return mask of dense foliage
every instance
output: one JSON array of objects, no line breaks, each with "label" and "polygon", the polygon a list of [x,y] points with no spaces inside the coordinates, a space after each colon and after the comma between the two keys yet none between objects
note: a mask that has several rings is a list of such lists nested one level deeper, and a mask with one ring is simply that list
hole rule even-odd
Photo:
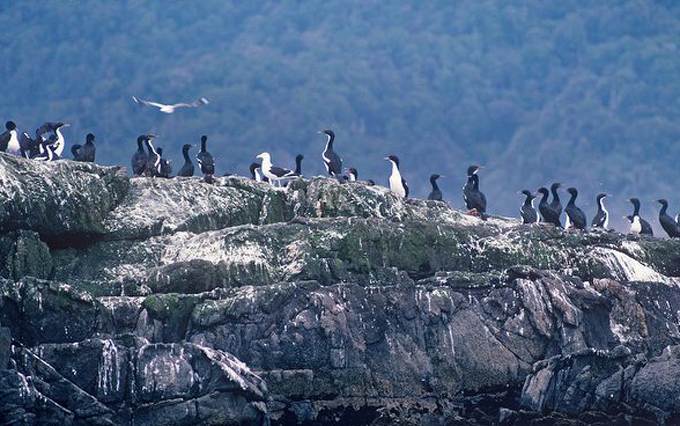
[{"label": "dense foliage", "polygon": [[[650,200],[663,196],[671,199],[671,210],[678,210],[680,142],[680,4],[673,1],[624,0],[603,2],[530,0],[507,2],[490,0],[392,1],[365,0],[297,1],[184,0],[178,1],[7,1],[0,3],[0,76],[3,86],[0,107],[0,119],[15,119],[23,130],[33,131],[41,122],[61,120],[75,124],[66,133],[71,142],[82,143],[87,132],[97,133],[100,163],[128,165],[138,133],[155,131],[180,168],[180,146],[206,132],[220,172],[247,173],[247,166],[261,150],[270,150],[276,164],[291,165],[297,152],[305,154],[304,173],[322,173],[320,155],[324,140],[316,131],[327,126],[337,131],[337,148],[348,166],[358,167],[361,176],[385,183],[390,166],[380,158],[389,153],[398,154],[415,196],[427,195],[429,174],[435,172],[452,176],[441,186],[454,206],[462,206],[460,191],[466,167],[474,161],[487,167],[481,177],[491,213],[514,214],[520,198],[515,191],[558,181],[581,188],[588,217],[594,214],[594,195],[601,190],[615,193],[611,207],[613,221],[630,211],[624,200],[628,195],[641,197],[648,217],[657,210]],[[168,115],[132,103],[131,95],[167,101],[191,100],[204,95],[212,101],[209,106]]]}]

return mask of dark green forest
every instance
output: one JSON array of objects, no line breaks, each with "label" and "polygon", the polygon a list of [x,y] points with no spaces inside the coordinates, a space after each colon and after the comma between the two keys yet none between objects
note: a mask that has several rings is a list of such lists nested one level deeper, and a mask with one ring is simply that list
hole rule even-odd
[{"label": "dark green forest", "polygon": [[[248,174],[247,166],[263,149],[271,152],[275,163],[292,167],[295,154],[304,153],[303,171],[308,175],[322,174],[321,153],[325,139],[315,132],[321,128],[334,128],[345,165],[357,167],[361,176],[385,184],[390,168],[381,158],[392,153],[401,157],[403,173],[416,197],[425,197],[429,189],[428,176],[435,172],[451,176],[441,184],[452,206],[463,207],[460,189],[469,163],[484,165],[481,180],[492,213],[515,215],[520,201],[517,191],[558,181],[580,188],[588,219],[594,214],[594,195],[601,190],[615,194],[609,203],[613,224],[623,229],[622,216],[631,210],[624,199],[635,195],[643,200],[643,213],[652,221],[658,209],[651,199],[668,197],[674,214],[680,207],[680,167],[680,3],[673,1],[629,0],[593,1],[406,0],[392,1],[362,0],[299,1],[181,0],[33,1],[0,1],[0,74],[2,85],[0,120],[12,119],[31,134],[44,121],[62,121],[74,124],[65,133],[69,143],[82,143],[88,131],[98,135],[98,163],[128,165],[138,133],[160,133],[158,144],[171,153],[175,170],[181,166],[180,146],[206,133],[220,173]],[[131,95],[168,102],[189,101],[205,95],[211,104],[169,115],[132,103]]]}]

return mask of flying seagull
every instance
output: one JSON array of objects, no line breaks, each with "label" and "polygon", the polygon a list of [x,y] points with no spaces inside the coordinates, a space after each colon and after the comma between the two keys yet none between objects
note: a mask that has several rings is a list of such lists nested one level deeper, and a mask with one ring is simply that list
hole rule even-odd
[{"label": "flying seagull", "polygon": [[168,105],[156,102],[149,101],[143,100],[133,96],[133,100],[138,103],[148,106],[157,107],[160,111],[164,113],[169,114],[173,113],[177,108],[187,107],[197,107],[208,104],[210,102],[205,98],[203,97],[191,103],[179,103]]}]

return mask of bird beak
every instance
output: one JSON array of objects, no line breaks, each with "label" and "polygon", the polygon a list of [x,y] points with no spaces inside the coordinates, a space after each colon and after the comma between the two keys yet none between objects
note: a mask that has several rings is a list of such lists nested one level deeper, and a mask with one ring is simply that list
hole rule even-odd
[{"label": "bird beak", "polygon": [[390,161],[389,157],[383,157],[383,161],[384,160]]},{"label": "bird beak", "polygon": [[440,175],[439,178],[446,178],[449,176],[444,175]]},{"label": "bird beak", "polygon": [[322,130],[318,130],[318,131],[316,132],[320,134],[324,132]]},{"label": "bird beak", "polygon": [[72,125],[67,123],[65,124],[63,124],[62,127],[69,127]]}]

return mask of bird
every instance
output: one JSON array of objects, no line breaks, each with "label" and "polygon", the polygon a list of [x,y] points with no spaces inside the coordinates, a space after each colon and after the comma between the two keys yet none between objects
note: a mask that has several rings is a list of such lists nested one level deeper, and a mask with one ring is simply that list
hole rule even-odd
[{"label": "bird", "polygon": [[537,212],[534,207],[534,201],[536,196],[529,191],[525,189],[518,193],[526,196],[525,200],[523,204],[520,208],[520,213],[524,224],[528,224],[537,223],[539,220],[539,216]]},{"label": "bird", "polygon": [[596,200],[598,206],[598,210],[596,214],[591,223],[592,228],[600,228],[607,229],[609,222],[609,213],[604,205],[604,199],[610,195],[605,193],[601,193],[597,195]]},{"label": "bird", "polygon": [[345,171],[347,178],[348,181],[351,182],[356,182],[358,178],[358,172],[356,168],[347,168]]},{"label": "bird", "polygon": [[159,108],[160,112],[168,114],[174,113],[176,109],[181,108],[185,108],[198,107],[204,105],[206,105],[210,102],[204,97],[200,98],[192,103],[186,103],[164,104],[157,102],[143,100],[132,95],[134,102],[147,106]]},{"label": "bird", "polygon": [[137,140],[138,149],[132,157],[131,162],[132,170],[134,176],[139,176],[143,175],[145,170],[148,158],[148,154],[144,151],[144,146],[147,136],[148,135],[140,135]]},{"label": "bird", "polygon": [[16,124],[12,121],[6,121],[6,131],[0,135],[0,152],[7,152],[16,155],[21,155],[21,147],[19,141],[19,136]]},{"label": "bird", "polygon": [[485,215],[487,206],[487,201],[485,196],[479,189],[479,178],[477,174],[483,167],[476,165],[470,165],[467,170],[467,174],[468,178],[467,182],[463,188],[463,192],[464,200],[470,214],[478,215],[485,219]]},{"label": "bird", "polygon": [[437,179],[445,177],[438,174],[432,174],[430,177],[430,182],[432,186],[432,190],[428,196],[428,199],[431,200],[442,201],[443,199],[443,195],[437,184]]},{"label": "bird", "polygon": [[630,233],[635,234],[639,234],[653,236],[653,230],[650,224],[639,215],[640,209],[640,203],[639,199],[635,198],[631,198],[627,200],[633,205],[634,209],[633,215],[633,220],[631,220],[631,226]]},{"label": "bird", "polygon": [[564,209],[567,217],[565,225],[566,229],[574,228],[576,229],[585,230],[587,223],[586,217],[584,212],[578,207],[574,204],[578,195],[578,192],[576,188],[571,187],[566,190],[571,196],[569,201],[567,205]]},{"label": "bird", "polygon": [[196,157],[200,168],[201,172],[206,175],[214,175],[215,171],[215,166],[214,159],[211,153],[207,151],[207,135],[201,135],[201,148],[199,152]]},{"label": "bird", "polygon": [[298,177],[302,176],[301,165],[302,161],[304,158],[305,157],[301,154],[298,154],[296,157],[296,167],[294,173],[293,171],[293,176],[297,176]]},{"label": "bird", "polygon": [[677,225],[676,221],[670,216],[666,213],[668,206],[667,200],[663,199],[658,199],[657,202],[662,206],[659,212],[659,221],[662,227],[667,234],[671,238],[676,238],[680,237],[680,229]]},{"label": "bird", "polygon": [[392,170],[391,174],[389,178],[389,187],[391,192],[400,198],[408,198],[409,192],[409,188],[406,180],[402,177],[399,166],[399,158],[394,155],[390,155],[384,158],[384,160],[390,161],[392,165]]},{"label": "bird", "polygon": [[335,135],[332,130],[325,130],[317,132],[326,134],[327,140],[326,145],[324,150],[322,153],[322,158],[327,171],[328,175],[334,177],[339,177],[342,172],[342,160],[340,156],[333,150],[333,146]]},{"label": "bird", "polygon": [[550,205],[556,213],[558,217],[559,218],[562,212],[562,207],[558,193],[558,189],[561,187],[561,183],[553,183],[550,189],[552,193],[553,197],[553,199]]},{"label": "bird", "polygon": [[261,168],[261,164],[259,163],[254,162],[250,164],[250,171],[252,179],[253,180],[257,182],[261,182],[263,181],[262,177],[260,173]]},{"label": "bird", "polygon": [[48,138],[43,140],[43,146],[51,146],[53,153],[60,157],[62,155],[65,145],[65,139],[61,131],[62,128],[68,127],[71,125],[59,122],[57,123],[45,123],[45,127],[48,131],[52,131],[54,133]]},{"label": "bird", "polygon": [[537,192],[541,194],[542,197],[539,203],[539,211],[543,219],[543,222],[550,223],[557,227],[561,228],[562,226],[559,216],[555,210],[551,207],[547,200],[549,195],[548,189],[544,187],[539,188]]},{"label": "bird", "polygon": [[159,147],[156,149],[159,159],[157,167],[157,176],[160,177],[169,178],[172,172],[172,168],[170,163],[167,159],[163,158],[162,153],[163,151],[161,147]]},{"label": "bird", "polygon": [[624,216],[624,218],[628,219],[631,225],[630,230],[630,234],[636,235],[641,233],[642,227],[639,216],[629,215],[628,216]]},{"label": "bird", "polygon": [[176,176],[186,177],[190,177],[194,175],[194,165],[189,156],[189,152],[194,146],[190,144],[184,144],[182,148],[182,154],[184,159],[184,163],[182,167]]},{"label": "bird", "polygon": [[21,155],[25,158],[32,158],[40,154],[42,147],[40,142],[40,138],[32,139],[28,134],[24,132],[20,139],[20,145]]},{"label": "bird", "polygon": [[95,158],[96,148],[94,141],[95,139],[95,135],[89,132],[86,137],[86,143],[82,146],[81,153],[81,161],[88,162],[94,162]]},{"label": "bird", "polygon": [[146,135],[145,139],[145,143],[147,147],[148,152],[146,164],[143,172],[145,176],[154,177],[158,176],[160,171],[160,156],[154,147],[153,144],[154,137],[148,137],[151,135]]},{"label": "bird", "polygon": [[71,152],[75,161],[82,161],[82,156],[81,151],[82,149],[82,145],[78,144],[74,144],[71,148]]},{"label": "bird", "polygon": [[42,142],[43,148],[42,153],[32,158],[37,161],[52,162],[61,159],[61,157],[56,151],[57,148],[53,145]]},{"label": "bird", "polygon": [[276,186],[276,184],[281,185],[281,180],[289,176],[292,172],[289,170],[284,168],[273,166],[271,161],[271,157],[268,152],[264,152],[255,157],[262,160],[261,169],[264,176],[268,178],[272,185]]}]

